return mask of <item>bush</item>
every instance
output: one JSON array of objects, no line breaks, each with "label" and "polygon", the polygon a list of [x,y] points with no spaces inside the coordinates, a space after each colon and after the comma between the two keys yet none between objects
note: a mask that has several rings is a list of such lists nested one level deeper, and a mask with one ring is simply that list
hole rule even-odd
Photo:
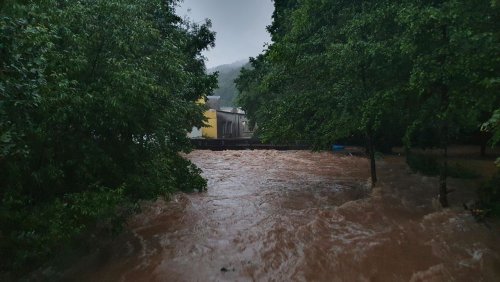
[{"label": "bush", "polygon": [[409,154],[407,157],[407,163],[412,170],[414,172],[418,172],[424,175],[430,176],[434,176],[438,175],[440,171],[440,167],[438,163],[436,158],[432,156],[413,154]]},{"label": "bush", "polygon": [[80,193],[68,194],[61,198],[56,198],[49,202],[33,206],[33,202],[26,198],[21,201],[19,196],[11,195],[3,198],[0,220],[4,225],[3,231],[6,232],[0,244],[0,251],[4,254],[10,255],[1,257],[1,265],[6,269],[20,269],[31,264],[37,264],[42,260],[49,259],[54,252],[71,244],[74,239],[90,232],[102,234],[110,234],[119,230],[124,219],[131,211],[131,206],[124,194],[122,188],[112,190],[104,187],[96,187],[92,190]]},{"label": "bush", "polygon": [[[410,154],[407,158],[407,163],[413,172],[418,172],[424,175],[429,176],[438,176],[442,167],[438,160],[435,156],[424,155],[418,154]],[[447,176],[451,177],[463,179],[473,179],[479,177],[479,174],[465,167],[457,162],[453,163],[449,161],[447,168]]]},{"label": "bush", "polygon": [[494,176],[488,181],[482,184],[479,190],[478,189],[479,207],[482,209],[489,215],[497,217],[500,217],[500,172],[497,172],[495,176]]},{"label": "bush", "polygon": [[480,175],[476,172],[465,167],[461,164],[457,162],[453,163],[449,163],[448,166],[448,176],[456,178],[465,179],[474,179],[479,177]]},{"label": "bush", "polygon": [[[189,161],[177,154],[173,156],[168,156],[158,157],[143,166],[140,170],[142,173],[131,176],[127,182],[131,184],[127,192],[132,198],[145,199],[154,199],[159,195],[167,197],[175,191],[192,192],[200,192],[206,190],[206,180],[201,177],[201,170]],[[135,188],[140,186],[140,190]]]}]

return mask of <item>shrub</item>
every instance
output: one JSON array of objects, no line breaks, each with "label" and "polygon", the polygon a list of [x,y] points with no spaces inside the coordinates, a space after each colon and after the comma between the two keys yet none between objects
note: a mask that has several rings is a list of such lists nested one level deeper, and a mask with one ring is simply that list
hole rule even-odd
[{"label": "shrub", "polygon": [[480,189],[478,191],[479,205],[481,209],[485,210],[487,214],[498,217],[500,216],[500,172],[497,172],[491,179],[481,185]]},{"label": "shrub", "polygon": [[439,174],[440,168],[436,158],[432,156],[413,154],[409,154],[407,157],[407,163],[412,170],[414,172],[418,172],[428,176],[435,176]]},{"label": "shrub", "polygon": [[[418,154],[410,154],[407,158],[407,163],[413,172],[418,172],[424,175],[429,176],[438,176],[442,167],[438,160],[435,156],[424,155]],[[451,177],[463,179],[473,179],[479,177],[479,174],[465,167],[461,164],[457,162],[453,163],[449,161],[447,168],[447,175]]]}]

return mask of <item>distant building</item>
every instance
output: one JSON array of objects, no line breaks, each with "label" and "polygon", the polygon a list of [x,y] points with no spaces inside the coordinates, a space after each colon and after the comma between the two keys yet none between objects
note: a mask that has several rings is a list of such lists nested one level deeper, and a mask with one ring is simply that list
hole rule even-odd
[{"label": "distant building", "polygon": [[249,123],[244,111],[239,108],[227,108],[223,107],[221,110],[217,111],[217,133],[219,139],[236,138],[251,138],[254,132],[249,129]]},{"label": "distant building", "polygon": [[208,125],[200,129],[195,128],[187,135],[191,138],[225,139],[246,138],[251,138],[253,134],[253,131],[249,129],[249,123],[244,111],[240,108],[232,107],[220,107],[220,96],[207,96],[207,101],[201,100],[198,102],[205,104],[208,109],[204,114],[207,120],[206,125]]}]

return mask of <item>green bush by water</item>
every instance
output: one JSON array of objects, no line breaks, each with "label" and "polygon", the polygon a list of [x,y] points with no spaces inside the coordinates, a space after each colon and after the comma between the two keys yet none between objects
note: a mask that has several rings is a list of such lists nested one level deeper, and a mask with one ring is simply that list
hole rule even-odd
[{"label": "green bush by water", "polygon": [[[407,163],[413,172],[417,172],[427,176],[438,176],[442,167],[438,160],[435,156],[424,155],[418,154],[410,154],[407,158]],[[463,179],[473,179],[479,177],[479,176],[476,172],[471,170],[456,162],[449,161],[447,168],[447,175],[451,177]]]},{"label": "green bush by water", "polygon": [[485,211],[487,215],[495,216],[496,217],[500,217],[500,172],[497,172],[491,179],[484,183],[483,183],[478,191],[479,207]]},{"label": "green bush by water", "polygon": [[440,168],[440,167],[435,157],[424,155],[411,154],[407,156],[407,163],[412,170],[413,172],[417,172],[427,176],[435,176],[439,174]]}]

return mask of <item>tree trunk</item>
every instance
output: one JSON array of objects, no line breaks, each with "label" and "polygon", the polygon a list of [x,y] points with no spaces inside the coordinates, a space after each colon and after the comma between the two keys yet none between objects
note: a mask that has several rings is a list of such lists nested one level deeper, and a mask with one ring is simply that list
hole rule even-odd
[{"label": "tree trunk", "polygon": [[485,132],[481,132],[479,133],[480,147],[480,156],[482,157],[486,157],[486,149],[489,138]]},{"label": "tree trunk", "polygon": [[[439,200],[443,208],[449,207],[447,196],[448,193],[447,188],[447,175],[448,167],[447,169],[448,147],[449,140],[448,135],[449,135],[448,128],[449,125],[446,117],[440,129],[440,136],[441,146],[443,150],[443,159],[442,164],[440,169],[439,188]],[[449,106],[449,102],[448,89],[446,85],[443,85],[441,91],[441,97],[443,105],[442,109],[443,113]]]},{"label": "tree trunk", "polygon": [[371,175],[372,187],[376,187],[375,186],[377,182],[376,166],[375,157],[375,153],[373,141],[371,134],[367,134],[367,147],[370,159],[370,169]]},{"label": "tree trunk", "polygon": [[409,162],[411,151],[410,147],[406,144],[405,144],[404,148],[404,152],[406,163],[409,164]]},{"label": "tree trunk", "polygon": [[[443,160],[440,171],[439,186],[439,200],[443,208],[449,207],[447,196],[448,193],[447,188],[447,173],[448,141],[449,143],[448,136],[449,134],[448,129],[449,123],[447,115],[442,122],[440,130],[441,147],[443,148]],[[448,87],[443,77],[440,82],[441,106],[440,112],[446,115],[450,105],[449,98],[449,94]],[[449,39],[448,38],[447,25],[442,25],[442,38],[444,43],[448,44]],[[447,59],[446,53],[441,56],[440,61],[442,66],[444,66]]]},{"label": "tree trunk", "polygon": [[484,143],[482,143],[481,146],[480,156],[483,157],[487,156],[486,155],[486,144]]},{"label": "tree trunk", "polygon": [[443,208],[445,208],[449,206],[447,196],[448,193],[447,188],[447,156],[448,158],[447,149],[447,144],[444,144],[443,162],[440,171],[440,179],[439,198],[440,204],[441,204]]}]

